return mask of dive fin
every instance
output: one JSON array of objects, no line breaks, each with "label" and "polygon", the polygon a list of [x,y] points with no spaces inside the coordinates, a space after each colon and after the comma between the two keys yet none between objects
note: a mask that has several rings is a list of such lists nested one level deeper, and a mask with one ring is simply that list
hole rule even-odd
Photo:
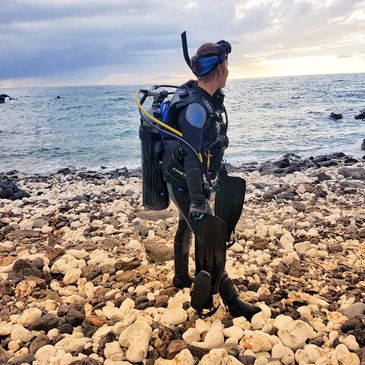
[{"label": "dive fin", "polygon": [[208,214],[202,221],[191,221],[190,223],[194,231],[195,237],[195,250],[196,272],[196,278],[194,282],[194,287],[191,294],[191,306],[200,314],[207,306],[211,301],[212,295],[218,292],[220,280],[225,268],[226,254],[226,225],[224,221],[218,217],[214,216]]},{"label": "dive fin", "polygon": [[227,240],[229,241],[239,219],[241,215],[243,207],[245,195],[246,186],[246,182],[243,178],[231,176],[226,176],[220,184],[219,189],[216,194],[215,201],[215,215],[225,221],[227,230],[226,232]]}]

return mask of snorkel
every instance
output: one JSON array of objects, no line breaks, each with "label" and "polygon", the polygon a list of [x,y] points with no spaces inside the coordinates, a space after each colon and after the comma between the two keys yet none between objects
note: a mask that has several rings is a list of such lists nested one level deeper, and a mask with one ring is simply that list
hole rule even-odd
[{"label": "snorkel", "polygon": [[183,53],[185,61],[194,74],[198,77],[201,77],[206,75],[216,68],[218,65],[228,59],[228,55],[232,49],[230,43],[224,40],[222,40],[214,44],[216,47],[216,51],[206,54],[199,56],[195,55],[190,59],[188,51],[187,41],[186,34],[185,30],[181,35]]}]

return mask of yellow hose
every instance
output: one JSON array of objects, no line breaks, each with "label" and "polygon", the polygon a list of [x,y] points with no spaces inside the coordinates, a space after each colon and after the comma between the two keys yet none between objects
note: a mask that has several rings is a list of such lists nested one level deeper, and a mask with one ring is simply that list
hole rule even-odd
[{"label": "yellow hose", "polygon": [[135,96],[135,100],[138,107],[142,114],[149,118],[153,121],[166,129],[167,129],[180,137],[183,137],[183,134],[179,131],[164,123],[159,120],[147,112],[142,106],[139,100],[138,96],[139,92],[137,92]]},{"label": "yellow hose", "polygon": [[[137,92],[135,96],[135,101],[141,113],[145,115],[146,117],[150,119],[154,122],[182,138],[183,136],[183,134],[179,131],[173,128],[167,124],[159,120],[145,110],[141,104],[139,98],[138,99],[139,92]],[[203,160],[201,153],[199,151],[198,156],[198,157],[201,163]]]}]

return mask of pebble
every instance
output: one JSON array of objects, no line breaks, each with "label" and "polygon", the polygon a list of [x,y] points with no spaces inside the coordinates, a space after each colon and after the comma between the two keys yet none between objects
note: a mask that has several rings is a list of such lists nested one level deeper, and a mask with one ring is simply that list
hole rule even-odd
[{"label": "pebble", "polygon": [[224,341],[223,326],[220,320],[215,320],[212,325],[206,334],[203,342],[194,341],[192,344],[194,346],[211,349],[216,348],[218,348],[223,345]]},{"label": "pebble", "polygon": [[[19,178],[19,186],[30,192],[30,196],[22,200],[0,200],[0,310],[2,314],[0,325],[0,363],[46,365],[124,365],[144,362],[148,364],[194,364],[201,363],[267,365],[303,364],[328,365],[359,365],[365,343],[364,307],[361,284],[365,279],[361,265],[365,258],[362,244],[365,237],[365,210],[362,206],[365,190],[361,181],[365,170],[361,163],[341,154],[335,154],[303,159],[288,155],[277,161],[236,169],[235,173],[247,180],[245,213],[236,227],[237,242],[228,250],[226,268],[238,289],[243,300],[258,304],[262,310],[249,321],[242,317],[232,319],[223,304],[211,318],[199,319],[190,304],[190,289],[179,290],[172,287],[173,269],[172,240],[178,222],[174,205],[161,212],[141,210],[140,201],[141,188],[140,177],[126,177],[129,171],[95,173],[71,169],[65,174]],[[192,251],[189,271],[194,272],[194,256]]]},{"label": "pebble", "polygon": [[187,319],[187,315],[186,311],[182,308],[172,308],[174,309],[169,309],[165,312],[163,314],[161,317],[161,324],[165,325],[166,326],[174,326],[182,323],[186,321]]},{"label": "pebble", "polygon": [[294,350],[304,346],[305,342],[309,339],[315,338],[317,334],[309,324],[300,320],[294,321],[285,328],[281,328],[278,332],[278,336],[284,345]]},{"label": "pebble", "polygon": [[33,337],[33,334],[29,330],[25,328],[20,324],[15,324],[12,329],[10,336],[11,339],[15,341],[18,341],[26,343],[30,341]]},{"label": "pebble", "polygon": [[146,321],[142,320],[138,320],[126,328],[120,335],[119,340],[119,344],[124,347],[128,347],[126,355],[127,360],[131,362],[141,362],[145,359],[147,355],[150,338],[152,333],[152,329]]}]

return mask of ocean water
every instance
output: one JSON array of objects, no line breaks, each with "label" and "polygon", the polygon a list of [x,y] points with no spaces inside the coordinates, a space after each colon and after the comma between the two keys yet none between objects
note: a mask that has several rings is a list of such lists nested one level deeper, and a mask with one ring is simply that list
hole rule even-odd
[{"label": "ocean water", "polygon": [[[16,169],[28,173],[49,173],[66,166],[83,167],[96,170],[102,166],[112,169],[125,166],[131,168],[140,167],[140,143],[138,135],[139,115],[133,97],[139,86],[90,86],[84,87],[4,89],[0,91],[18,99],[0,105],[0,172]],[[226,152],[226,160],[236,166],[242,163],[280,158],[284,154],[290,152],[306,157],[333,152],[344,152],[360,158],[364,153],[360,149],[360,144],[365,135],[365,121],[353,119],[355,115],[365,108],[365,74],[345,74],[337,75],[303,76],[237,80],[228,80],[225,90],[226,98],[225,104],[229,115],[229,133],[230,145]],[[329,118],[330,112],[343,113],[343,120],[333,120]],[[54,99],[59,95],[62,99]]]}]

